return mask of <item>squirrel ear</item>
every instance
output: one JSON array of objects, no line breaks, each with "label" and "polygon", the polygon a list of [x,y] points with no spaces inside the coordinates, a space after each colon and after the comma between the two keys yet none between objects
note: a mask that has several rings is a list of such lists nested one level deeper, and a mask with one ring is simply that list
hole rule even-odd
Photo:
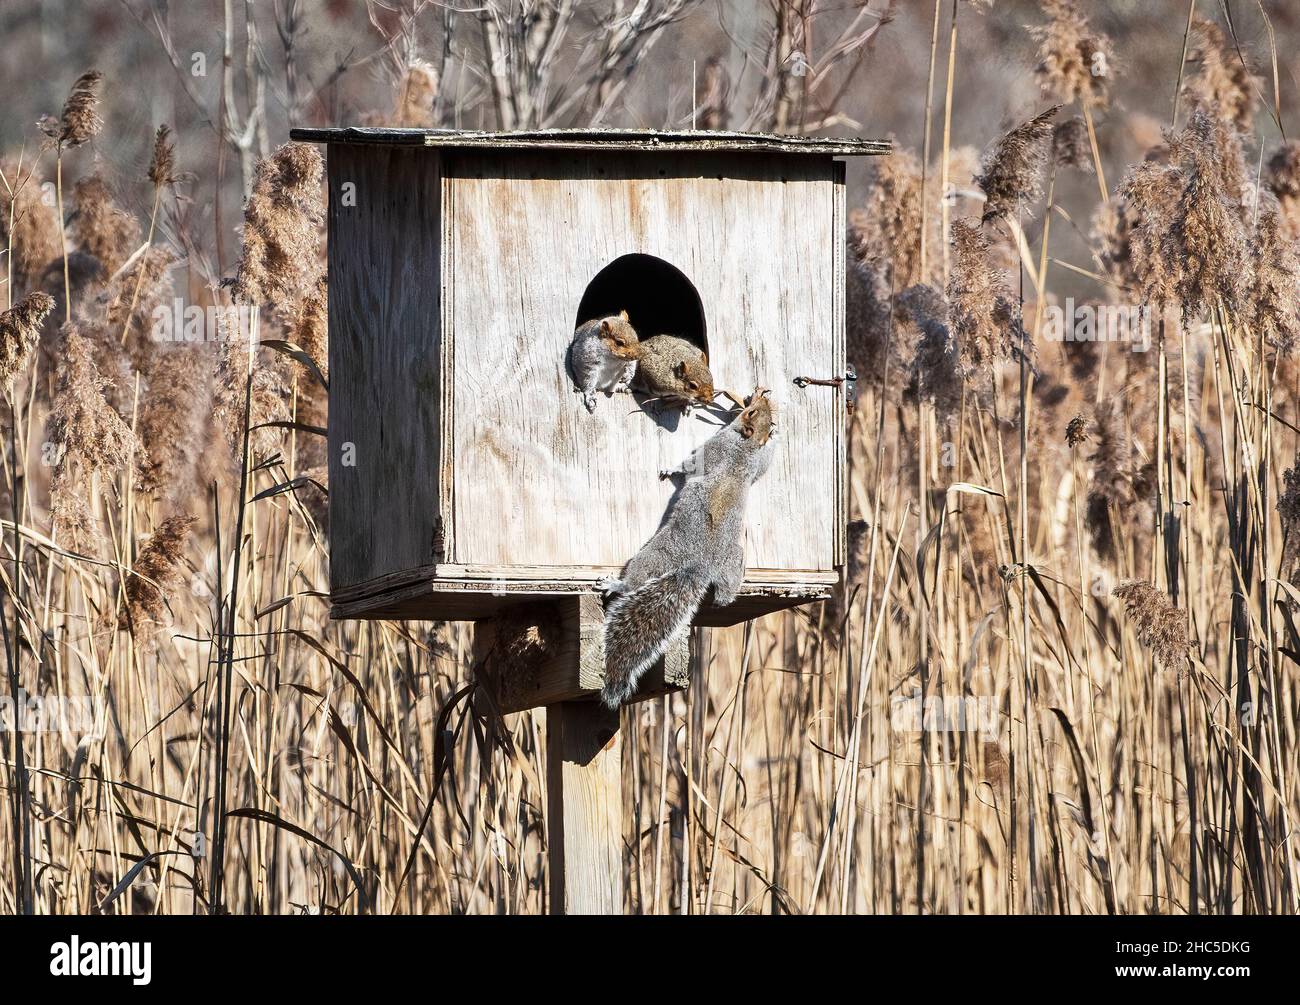
[{"label": "squirrel ear", "polygon": [[600,335],[607,335],[610,333],[611,329],[608,319],[603,319],[600,323]]},{"label": "squirrel ear", "polygon": [[618,316],[622,321],[626,322],[629,320],[628,313],[626,310],[621,310]]},{"label": "squirrel ear", "polygon": [[701,351],[700,359],[702,363],[706,366],[708,365],[708,360],[707,353]]},{"label": "squirrel ear", "polygon": [[678,363],[675,369],[676,375],[685,379],[687,372],[687,366],[685,361],[683,361]]}]

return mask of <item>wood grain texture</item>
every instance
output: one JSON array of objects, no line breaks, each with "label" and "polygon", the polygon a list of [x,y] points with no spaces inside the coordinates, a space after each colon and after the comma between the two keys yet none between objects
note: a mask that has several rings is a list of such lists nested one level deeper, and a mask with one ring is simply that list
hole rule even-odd
[{"label": "wood grain texture", "polygon": [[547,777],[547,839],[550,888],[549,909],[552,914],[615,915],[623,913],[623,862],[621,750],[620,715],[595,702],[566,702],[548,706],[546,713]]},{"label": "wood grain texture", "polygon": [[292,128],[289,136],[296,141],[376,145],[411,145],[442,148],[483,147],[494,149],[527,148],[631,150],[655,153],[666,150],[727,151],[740,154],[773,152],[849,156],[889,154],[891,142],[861,138],[836,138],[706,130],[664,130],[604,128],[573,128],[499,131],[345,126]]},{"label": "wood grain texture", "polygon": [[830,571],[838,558],[842,442],[841,393],[827,388],[793,388],[796,375],[827,377],[844,370],[835,285],[844,281],[837,271],[837,172],[830,158],[769,155],[744,159],[717,154],[457,153],[448,155],[447,184],[452,193],[448,268],[455,296],[451,311],[454,393],[450,451],[454,499],[449,563],[488,566],[621,566],[651,536],[663,517],[673,490],[656,473],[677,463],[717,428],[700,417],[683,420],[675,432],[660,428],[625,395],[600,400],[595,415],[586,414],[562,364],[586,284],[610,261],[629,253],[653,254],[680,269],[696,285],[708,316],[712,367],[717,385],[742,394],[759,384],[773,389],[779,410],[774,463],[751,495],[747,526],[746,561],[750,569]]},{"label": "wood grain texture", "polygon": [[[439,407],[439,209],[441,189],[438,152],[418,149],[335,146],[329,148],[329,350],[330,370],[329,445],[331,585],[336,590],[430,562],[438,519]],[[346,205],[345,196],[355,196],[355,205]]]},{"label": "wood grain texture", "polygon": [[[588,593],[594,596],[594,588],[574,579],[539,580],[525,579],[490,582],[480,579],[448,579],[395,577],[384,590],[334,595],[330,615],[332,619],[481,621],[518,605],[543,600],[566,599]],[[733,603],[725,607],[702,606],[692,624],[702,627],[727,627],[771,613],[831,598],[834,576],[828,574],[826,583],[770,584],[747,582]]]},{"label": "wood grain texture", "polygon": [[[488,591],[503,594],[526,591],[535,587],[548,591],[562,585],[567,593],[596,593],[599,581],[619,571],[617,567],[579,566],[565,567],[465,566],[446,564],[432,564],[414,568],[334,591],[335,600],[353,600],[413,585],[426,584],[435,589],[447,591],[464,590]],[[780,587],[796,590],[805,586],[832,586],[839,581],[837,572],[817,572],[768,570],[750,578],[745,587]]]},{"label": "wood grain texture", "polygon": [[[848,389],[844,384],[833,389],[836,454],[836,471],[834,531],[834,566],[846,565],[848,514],[849,510],[847,453],[848,449]],[[832,351],[834,375],[847,374],[846,297],[846,239],[833,241],[833,280],[831,284],[833,299]],[[832,165],[834,184],[833,196],[834,232],[842,235],[847,233],[846,191],[846,163],[838,160]]]}]

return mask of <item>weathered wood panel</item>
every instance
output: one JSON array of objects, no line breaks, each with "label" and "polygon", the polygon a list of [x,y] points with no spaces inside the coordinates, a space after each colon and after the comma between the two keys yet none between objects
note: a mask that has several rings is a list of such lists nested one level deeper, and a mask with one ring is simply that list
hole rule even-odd
[{"label": "weathered wood panel", "polygon": [[329,345],[330,373],[329,444],[331,583],[335,590],[415,567],[433,560],[433,541],[438,518],[439,400],[439,258],[440,155],[434,150],[333,146],[329,150]]},{"label": "weathered wood panel", "polygon": [[621,566],[654,531],[665,513],[673,487],[658,478],[716,429],[699,415],[669,432],[639,410],[628,395],[602,400],[590,416],[572,390],[563,359],[587,283],[609,262],[628,253],[655,254],[691,278],[708,314],[710,360],[718,385],[743,394],[759,383],[773,389],[779,409],[774,463],[750,499],[746,561],[753,570],[832,570],[836,559],[839,512],[840,393],[824,387],[793,388],[795,376],[829,377],[843,370],[843,349],[837,338],[837,257],[836,168],[830,159],[773,156],[749,159],[696,155],[480,154],[461,151],[448,159],[447,182],[455,209],[448,252],[455,299],[450,311],[455,341],[451,461],[454,471],[451,563],[490,566]]},{"label": "weathered wood panel", "polygon": [[410,145],[445,148],[469,147],[508,148],[534,148],[656,151],[667,150],[710,151],[725,150],[737,153],[783,153],[855,156],[887,154],[892,147],[889,141],[854,138],[836,138],[706,130],[661,130],[605,128],[588,129],[578,128],[496,131],[346,126],[342,127],[301,127],[290,130],[291,138],[298,141],[379,145]]},{"label": "weathered wood panel", "polygon": [[[837,237],[832,246],[834,251],[831,286],[833,293],[832,353],[834,375],[847,375],[846,290],[846,246],[847,224],[846,201],[846,163],[838,160],[833,165],[834,187],[832,197],[834,217],[833,229]],[[836,402],[834,413],[836,451],[836,504],[834,538],[834,565],[846,565],[847,527],[849,507],[847,458],[848,454],[848,386],[842,385],[833,392]]]},{"label": "weathered wood panel", "polygon": [[[389,575],[365,584],[333,592],[331,615],[335,619],[476,620],[492,617],[517,605],[549,599],[568,601],[583,595],[594,599],[597,580],[618,571],[610,566],[598,572],[585,567],[549,570],[550,578],[526,578],[539,570],[521,568],[502,569],[496,579],[465,575],[452,566],[423,566],[405,573]],[[830,598],[836,573],[789,573],[765,572],[761,581],[751,575],[732,604],[719,608],[705,603],[693,621],[696,626],[726,627],[776,611]]]}]

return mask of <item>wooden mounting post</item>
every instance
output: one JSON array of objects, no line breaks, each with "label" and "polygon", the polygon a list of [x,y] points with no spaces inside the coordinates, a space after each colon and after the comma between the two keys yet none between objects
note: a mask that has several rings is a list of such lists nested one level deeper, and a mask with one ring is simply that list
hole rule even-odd
[{"label": "wooden mounting post", "polygon": [[554,914],[617,915],[623,911],[623,883],[622,788],[620,714],[595,701],[571,701],[549,705],[546,709],[547,746],[548,852],[550,883],[550,911]]},{"label": "wooden mounting post", "polygon": [[[504,714],[541,706],[546,709],[548,851],[551,913],[561,914],[620,914],[623,909],[623,806],[620,716],[596,700],[604,675],[603,607],[592,593],[516,607],[475,626],[476,666],[498,709]],[[690,681],[689,641],[683,632],[660,661],[646,671],[633,698],[635,702],[684,688]]]}]

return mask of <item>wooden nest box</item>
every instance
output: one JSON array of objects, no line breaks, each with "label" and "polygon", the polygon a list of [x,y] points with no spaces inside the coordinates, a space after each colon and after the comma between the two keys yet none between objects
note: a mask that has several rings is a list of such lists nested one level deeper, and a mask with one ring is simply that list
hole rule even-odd
[{"label": "wooden nest box", "polygon": [[705,348],[717,386],[743,395],[759,385],[773,389],[779,409],[773,464],[751,493],[747,519],[746,581],[734,605],[702,608],[697,625],[728,625],[829,595],[845,556],[847,385],[794,384],[796,376],[829,380],[846,374],[844,319],[844,156],[887,152],[886,143],[709,132],[575,131],[488,133],[398,129],[294,129],[294,139],[328,143],[329,227],[329,529],[334,617],[479,621],[525,601],[573,602],[630,559],[663,520],[674,486],[658,478],[716,430],[718,418],[650,416],[628,395],[603,396],[589,415],[565,368],[566,350],[577,324],[625,309],[642,338],[663,332],[685,336]]}]

